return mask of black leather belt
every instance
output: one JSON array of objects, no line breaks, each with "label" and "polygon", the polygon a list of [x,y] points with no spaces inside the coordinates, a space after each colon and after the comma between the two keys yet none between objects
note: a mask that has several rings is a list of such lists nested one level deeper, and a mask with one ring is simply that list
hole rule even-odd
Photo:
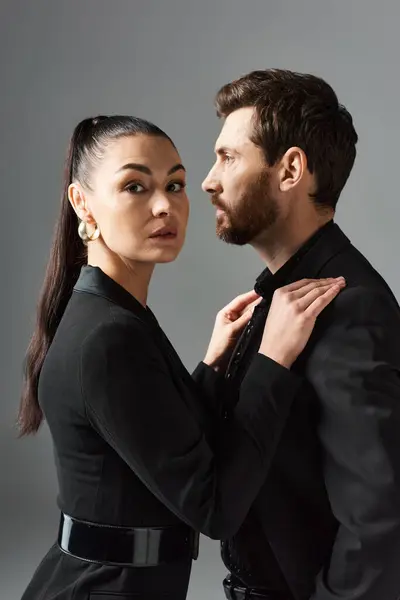
[{"label": "black leather belt", "polygon": [[224,579],[223,584],[225,595],[228,600],[293,600],[292,597],[279,593],[269,592],[265,590],[245,587],[238,584],[237,581],[230,576],[229,576]]},{"label": "black leather belt", "polygon": [[61,518],[58,537],[58,544],[63,551],[77,558],[91,562],[120,566],[143,567],[149,567],[181,560],[197,558],[199,535],[187,525],[179,524],[167,527],[147,528],[133,528],[103,525],[78,520],[61,513]]}]

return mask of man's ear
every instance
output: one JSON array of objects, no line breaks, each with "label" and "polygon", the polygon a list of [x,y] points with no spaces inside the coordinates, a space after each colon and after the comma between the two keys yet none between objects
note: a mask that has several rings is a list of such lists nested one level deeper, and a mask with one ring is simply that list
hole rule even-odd
[{"label": "man's ear", "polygon": [[279,182],[279,189],[283,192],[289,191],[299,184],[307,169],[307,159],[303,150],[298,147],[291,147],[284,154],[280,161],[280,166],[278,170]]}]

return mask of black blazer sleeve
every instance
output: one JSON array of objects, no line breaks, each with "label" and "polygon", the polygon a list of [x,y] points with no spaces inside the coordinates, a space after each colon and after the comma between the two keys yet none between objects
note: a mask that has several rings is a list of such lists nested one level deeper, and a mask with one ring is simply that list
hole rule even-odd
[{"label": "black blazer sleeve", "polygon": [[208,365],[203,362],[200,362],[192,373],[192,377],[196,384],[202,397],[204,404],[211,416],[217,419],[222,417],[224,412],[226,388],[224,375],[224,371],[216,371]]},{"label": "black blazer sleeve", "polygon": [[319,578],[314,600],[397,600],[400,596],[399,562],[400,558],[400,318],[398,306],[389,294],[354,288],[341,292],[336,302],[333,322],[316,345],[308,365],[308,375],[321,401],[321,419],[319,432],[324,450],[325,480],[333,512],[340,524],[329,564]]},{"label": "black blazer sleeve", "polygon": [[88,417],[94,427],[115,450],[159,500],[189,525],[212,538],[223,539],[232,535],[239,527],[264,480],[300,380],[294,374],[261,355],[256,356],[243,383],[239,401],[232,419],[221,421],[217,455],[213,452],[191,408],[191,403],[197,399],[188,398],[167,369],[160,351],[146,330],[132,317],[125,321],[100,324],[84,342],[81,355],[81,386]]}]

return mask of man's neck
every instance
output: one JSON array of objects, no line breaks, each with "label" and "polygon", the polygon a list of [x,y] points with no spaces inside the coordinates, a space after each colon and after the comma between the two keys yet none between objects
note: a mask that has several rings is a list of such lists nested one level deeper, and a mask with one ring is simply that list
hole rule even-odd
[{"label": "man's neck", "polygon": [[266,264],[271,273],[276,273],[311,237],[323,226],[333,219],[334,213],[329,214],[319,215],[314,219],[305,220],[301,223],[298,221],[283,221],[277,224],[273,231],[268,231],[267,234],[252,244],[252,245]]}]

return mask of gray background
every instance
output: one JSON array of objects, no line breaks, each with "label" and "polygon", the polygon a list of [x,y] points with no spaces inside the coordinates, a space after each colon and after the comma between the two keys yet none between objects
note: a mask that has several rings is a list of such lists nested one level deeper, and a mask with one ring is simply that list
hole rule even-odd
[{"label": "gray background", "polygon": [[[252,250],[227,247],[214,238],[214,212],[199,185],[213,161],[212,148],[220,126],[212,107],[213,94],[225,82],[255,68],[282,67],[311,72],[327,78],[352,113],[360,136],[356,165],[340,202],[338,221],[349,236],[383,274],[399,298],[400,292],[398,273],[399,223],[398,178],[399,87],[398,66],[400,47],[398,28],[400,9],[396,0],[371,3],[366,0],[287,0],[273,1],[233,0],[129,0],[37,0],[33,2],[2,0],[0,11],[0,86],[1,252],[3,268],[1,292],[0,515],[0,598],[6,600],[17,600],[54,537],[58,515],[55,505],[56,487],[50,440],[46,427],[37,438],[17,442],[12,425],[18,402],[22,361],[33,321],[33,315],[59,202],[63,158],[68,138],[78,119],[100,113],[131,113],[154,121],[173,137],[189,170],[189,188],[192,210],[186,247],[176,263],[158,269],[149,297],[152,306],[189,368],[203,357],[216,311],[239,292],[250,288],[263,266]],[[202,539],[200,559],[194,566],[190,600],[223,598],[219,583],[224,574],[217,543]]]}]

